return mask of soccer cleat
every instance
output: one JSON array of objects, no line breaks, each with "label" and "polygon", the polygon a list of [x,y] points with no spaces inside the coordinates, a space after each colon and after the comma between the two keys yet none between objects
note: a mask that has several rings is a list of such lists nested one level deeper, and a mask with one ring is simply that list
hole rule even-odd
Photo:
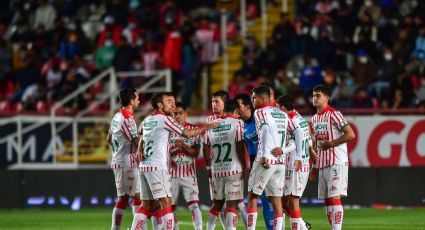
[{"label": "soccer cleat", "polygon": [[304,221],[305,223],[306,230],[307,228],[308,230],[311,229],[311,224],[309,222]]}]

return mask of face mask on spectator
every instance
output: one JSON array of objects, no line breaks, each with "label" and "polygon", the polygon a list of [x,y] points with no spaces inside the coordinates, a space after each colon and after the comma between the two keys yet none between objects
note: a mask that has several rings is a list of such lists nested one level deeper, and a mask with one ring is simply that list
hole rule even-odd
[{"label": "face mask on spectator", "polygon": [[373,2],[370,0],[365,0],[364,4],[365,4],[366,7],[369,7],[373,5]]},{"label": "face mask on spectator", "polygon": [[387,62],[388,61],[392,60],[393,56],[391,53],[386,53],[384,54],[384,58]]},{"label": "face mask on spectator", "polygon": [[353,1],[351,0],[347,0],[345,1],[347,5],[352,5]]},{"label": "face mask on spectator", "polygon": [[106,40],[105,41],[104,45],[107,47],[111,47],[113,44],[112,40],[108,40],[110,39]]},{"label": "face mask on spectator", "polygon": [[306,35],[307,34],[309,33],[309,28],[306,26],[302,28],[302,34]]},{"label": "face mask on spectator", "polygon": [[140,47],[144,44],[144,41],[142,39],[139,39],[136,41],[136,45]]},{"label": "face mask on spectator", "polygon": [[368,59],[367,57],[359,57],[358,59],[360,63],[365,64],[367,63]]},{"label": "face mask on spectator", "polygon": [[137,26],[133,23],[129,23],[128,26],[129,29],[133,29]]}]

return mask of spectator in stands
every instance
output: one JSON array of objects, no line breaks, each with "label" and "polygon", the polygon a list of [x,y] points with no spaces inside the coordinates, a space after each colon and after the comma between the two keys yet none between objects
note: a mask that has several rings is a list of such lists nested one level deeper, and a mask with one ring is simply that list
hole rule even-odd
[{"label": "spectator in stands", "polygon": [[131,66],[132,60],[136,57],[137,53],[136,49],[132,48],[128,42],[124,37],[122,37],[120,43],[116,49],[113,58],[113,67],[114,65],[116,71],[129,71]]},{"label": "spectator in stands", "polygon": [[322,29],[320,32],[320,36],[318,40],[315,45],[315,56],[320,66],[324,67],[330,67],[334,61],[336,50],[336,44],[331,40],[329,31],[326,29]]},{"label": "spectator in stands", "polygon": [[182,56],[182,52],[183,38],[179,30],[176,28],[167,33],[166,36],[164,46],[163,55],[164,67],[171,69],[172,73],[172,86],[173,90],[171,91],[178,93],[180,90],[179,83],[181,79]]},{"label": "spectator in stands", "polygon": [[311,93],[314,86],[318,85],[323,83],[322,70],[321,68],[310,54],[306,54],[304,58],[304,68],[302,69],[300,74],[299,85],[302,91],[305,96],[309,96]]},{"label": "spectator in stands", "polygon": [[35,13],[34,24],[33,28],[37,28],[39,25],[43,25],[44,27],[47,31],[51,30],[53,27],[53,23],[57,15],[56,16],[56,11],[54,7],[45,0],[38,0],[37,2],[38,6]]},{"label": "spectator in stands", "polygon": [[162,68],[163,60],[162,53],[160,48],[158,44],[153,41],[151,37],[147,36],[145,45],[141,48],[140,53],[140,55],[142,63],[145,76],[151,76],[154,72],[154,71],[159,69]]},{"label": "spectator in stands", "polygon": [[113,39],[107,38],[109,39],[106,39],[102,47],[97,50],[96,53],[96,68],[100,70],[102,70],[112,66],[116,49],[112,40]]},{"label": "spectator in stands", "polygon": [[366,88],[367,87],[361,87],[357,88],[354,94],[354,96],[352,100],[351,105],[350,107],[355,108],[373,108],[373,105],[371,97],[370,97]]},{"label": "spectator in stands", "polygon": [[141,27],[138,25],[137,20],[137,19],[133,16],[129,18],[127,26],[123,29],[122,34],[123,37],[127,40],[128,44],[133,47],[137,46],[137,43],[141,37],[142,31],[143,31]]},{"label": "spectator in stands", "polygon": [[254,87],[252,82],[249,81],[243,73],[242,71],[237,71],[239,72],[235,72],[232,83],[230,84],[228,92],[229,93],[229,97],[232,98],[238,94],[251,94]]},{"label": "spectator in stands", "polygon": [[414,93],[413,88],[412,82],[409,75],[406,73],[402,73],[397,75],[395,81],[392,82],[390,90],[390,95],[391,101],[389,101],[389,107],[393,109],[404,108],[413,106]]},{"label": "spectator in stands", "polygon": [[423,63],[425,63],[425,26],[423,26],[420,30],[415,43],[415,48],[413,52],[413,55],[416,59],[417,60]]},{"label": "spectator in stands", "polygon": [[242,53],[242,58],[243,64],[242,71],[247,72],[252,72],[254,67],[256,67],[254,64],[259,57],[261,53],[261,48],[258,42],[254,36],[249,35],[246,39],[246,42],[243,48]]},{"label": "spectator in stands", "polygon": [[369,17],[370,17],[372,23],[376,23],[379,18],[381,14],[381,8],[378,3],[374,0],[364,0],[364,3],[360,8],[358,15],[359,19],[363,20],[366,16]]},{"label": "spectator in stands", "polygon": [[114,45],[117,46],[119,45],[121,41],[121,37],[122,29],[120,25],[115,24],[115,19],[111,16],[109,15],[105,17],[103,21],[105,26],[104,30],[101,31],[98,38],[97,45],[98,47],[102,47],[107,39],[111,39]]},{"label": "spectator in stands", "polygon": [[39,25],[31,34],[32,34],[32,43],[33,49],[36,54],[43,59],[48,59],[49,55],[50,55],[49,51],[50,43],[49,35],[45,30],[44,26],[43,25]]},{"label": "spectator in stands", "polygon": [[374,81],[376,74],[376,67],[372,60],[371,59],[366,53],[364,50],[359,50],[357,53],[357,57],[352,71],[354,83],[360,86],[367,86]]},{"label": "spectator in stands", "polygon": [[337,86],[336,86],[331,94],[330,101],[336,106],[340,108],[346,108],[350,106],[351,104],[351,100],[354,96],[354,92],[357,86],[355,84],[352,78],[352,77],[347,74],[343,74],[339,76],[339,80],[337,80]]},{"label": "spectator in stands", "polygon": [[23,94],[22,98],[23,108],[26,110],[35,110],[36,108],[37,102],[40,100],[45,100],[46,96],[45,83],[42,81],[37,81],[39,82],[30,85],[26,88]]},{"label": "spectator in stands", "polygon": [[275,26],[272,33],[272,39],[275,45],[278,50],[278,56],[277,58],[282,60],[283,63],[286,63],[290,59],[293,54],[294,38],[295,40],[296,32],[294,26],[291,22],[287,13],[282,13],[280,16],[280,23]]},{"label": "spectator in stands", "polygon": [[194,41],[195,39],[195,33],[194,35],[195,29],[193,23],[189,18],[183,17],[183,23],[181,31],[183,37],[182,54],[182,70],[181,72],[185,87],[184,86],[183,103],[189,107],[191,103],[191,97],[194,90],[196,75],[197,63],[198,65],[197,55]]},{"label": "spectator in stands", "polygon": [[400,70],[393,53],[391,48],[387,48],[383,50],[383,55],[379,64],[377,73],[374,81],[369,87],[369,91],[372,96],[376,96],[377,98],[382,99],[383,97],[383,90],[388,91],[390,86],[391,82],[394,81],[395,77],[399,72]]},{"label": "spectator in stands", "polygon": [[72,32],[68,33],[68,38],[60,43],[59,46],[59,56],[63,59],[72,59],[79,53],[79,49],[78,36],[76,32]]},{"label": "spectator in stands", "polygon": [[332,13],[330,12],[335,11],[339,9],[339,5],[338,1],[334,0],[320,0],[316,3],[315,7],[315,11],[319,12],[318,13],[325,14]]},{"label": "spectator in stands", "polygon": [[52,68],[47,72],[46,78],[47,84],[47,88],[49,91],[48,95],[48,99],[52,100],[56,100],[58,97],[60,92],[61,84],[63,80],[63,74],[61,70],[60,69],[60,64],[59,60],[57,60],[52,64]]},{"label": "spectator in stands", "polygon": [[160,5],[159,10],[159,27],[161,30],[165,30],[167,28],[178,28],[181,26],[182,22],[182,14],[181,10],[176,7],[174,1],[170,0],[166,0],[164,4]]}]

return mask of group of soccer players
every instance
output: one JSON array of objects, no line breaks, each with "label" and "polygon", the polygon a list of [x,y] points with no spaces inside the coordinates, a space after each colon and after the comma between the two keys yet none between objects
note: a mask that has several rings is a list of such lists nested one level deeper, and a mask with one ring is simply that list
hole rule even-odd
[{"label": "group of soccer players", "polygon": [[[120,99],[122,107],[113,118],[107,139],[112,148],[112,158],[111,167],[114,172],[118,198],[112,216],[112,229],[119,229],[130,195],[133,199],[133,210],[134,216],[131,229],[148,229],[147,219],[152,219],[153,229],[179,229],[178,219],[174,211],[180,189],[191,212],[194,229],[202,229],[202,218],[199,203],[195,161],[199,154],[201,143],[208,173],[212,206],[208,214],[207,230],[213,230],[219,218],[225,229],[236,229],[238,222],[238,211],[246,229],[256,229],[258,199],[262,199],[264,219],[267,229],[285,229],[285,213],[290,216],[291,229],[308,229],[312,227],[302,219],[299,202],[310,175],[314,173],[316,167],[319,171],[319,198],[325,199],[328,220],[332,229],[341,229],[343,214],[341,196],[347,196],[348,174],[348,159],[346,143],[354,138],[354,133],[341,113],[328,105],[329,90],[326,86],[318,85],[313,90],[313,104],[317,109],[317,114],[312,117],[310,124],[294,109],[294,105],[290,96],[281,96],[276,101],[273,89],[267,83],[253,88],[252,95],[240,94],[231,100],[225,91],[218,91],[212,95],[212,105],[213,115],[209,116],[205,124],[193,125],[186,122],[187,112],[184,104],[176,102],[172,93],[166,92],[156,94],[151,101],[154,112],[145,118],[138,128],[132,114],[139,104],[139,97],[134,89],[124,89],[120,91]],[[244,201],[244,179],[248,179],[248,187],[247,206]]]}]

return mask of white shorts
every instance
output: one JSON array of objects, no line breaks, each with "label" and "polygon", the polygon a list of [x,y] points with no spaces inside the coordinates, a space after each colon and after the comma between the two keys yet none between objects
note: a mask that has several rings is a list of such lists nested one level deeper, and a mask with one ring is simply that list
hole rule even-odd
[{"label": "white shorts", "polygon": [[141,186],[139,174],[137,168],[131,168],[127,167],[129,168],[117,168],[113,169],[114,174],[115,178],[115,182],[118,196],[122,196],[126,194],[133,196],[137,193],[140,193],[140,188]]},{"label": "white shorts", "polygon": [[337,196],[347,196],[348,180],[348,166],[338,165],[332,165],[319,169],[318,188],[318,197],[323,199],[325,198],[329,198]]},{"label": "white shorts", "polygon": [[184,198],[186,202],[197,201],[199,201],[199,192],[197,180],[196,176],[188,176],[186,177],[177,177],[171,178],[171,183],[172,201],[172,205],[176,204],[178,200],[180,189],[182,190]]},{"label": "white shorts", "polygon": [[257,195],[261,195],[265,190],[266,196],[281,197],[283,196],[283,192],[285,171],[285,164],[278,164],[270,165],[270,168],[266,169],[263,167],[260,161],[255,161],[253,165],[252,170],[249,177],[248,186],[248,191],[253,193]]},{"label": "white shorts", "polygon": [[167,197],[171,197],[171,183],[170,176],[167,170],[156,170],[158,171],[147,172],[143,172],[139,175],[141,175],[141,200],[155,200],[161,198]]},{"label": "white shorts", "polygon": [[213,177],[212,179],[213,191],[213,199],[218,200],[227,200],[225,201],[241,200],[243,199],[243,195],[244,187],[243,181],[241,178],[241,173],[226,177]]},{"label": "white shorts", "polygon": [[309,176],[309,172],[307,171],[296,171],[293,169],[287,169],[285,173],[284,192],[285,196],[291,195],[301,197],[308,181]]}]

